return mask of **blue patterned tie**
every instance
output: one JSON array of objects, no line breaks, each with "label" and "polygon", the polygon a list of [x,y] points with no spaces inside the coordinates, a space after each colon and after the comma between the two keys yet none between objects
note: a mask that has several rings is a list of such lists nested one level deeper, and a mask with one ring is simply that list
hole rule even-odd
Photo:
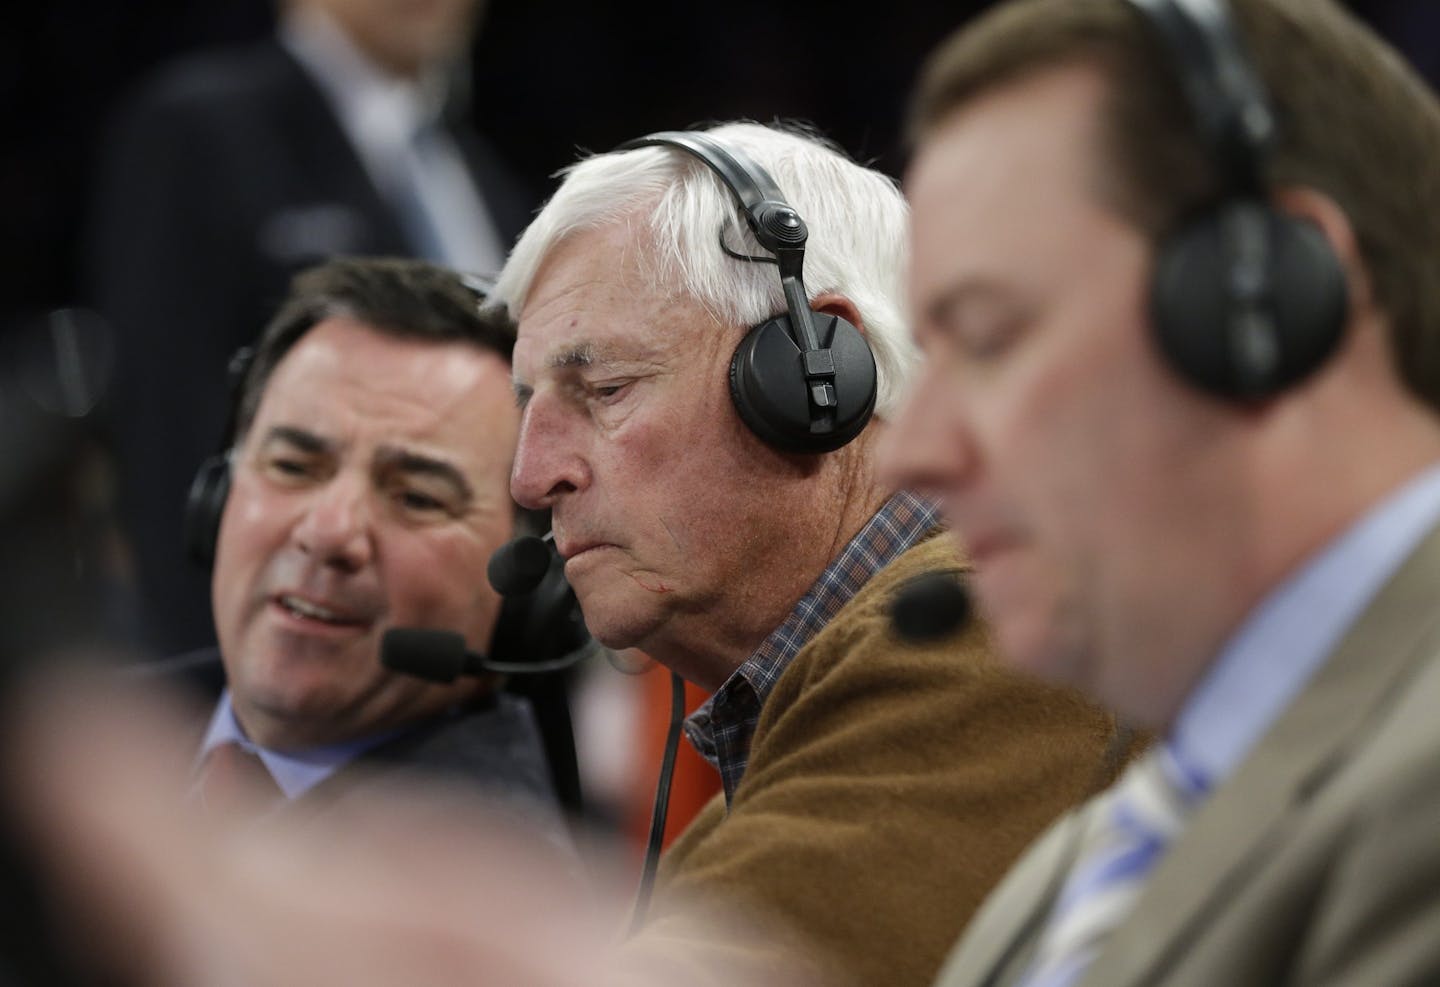
[{"label": "blue patterned tie", "polygon": [[1128,916],[1149,872],[1184,825],[1186,816],[1203,800],[1210,786],[1199,773],[1185,768],[1169,747],[1162,745],[1134,764],[1098,808],[1102,829],[1089,840],[1089,849],[1072,869],[1038,944],[1035,958],[1021,982],[1026,987],[1068,987],[1078,982],[1100,951],[1109,933]]}]

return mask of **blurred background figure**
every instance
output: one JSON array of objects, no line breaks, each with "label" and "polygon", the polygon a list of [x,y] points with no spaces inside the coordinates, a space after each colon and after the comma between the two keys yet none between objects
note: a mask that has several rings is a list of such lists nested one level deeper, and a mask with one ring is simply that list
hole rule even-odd
[{"label": "blurred background figure", "polygon": [[199,54],[163,68],[119,112],[101,165],[86,250],[92,298],[118,331],[116,425],[121,467],[120,508],[133,542],[144,642],[162,652],[191,648],[213,641],[204,575],[185,563],[177,521],[191,474],[218,443],[227,399],[220,386],[227,358],[263,325],[295,271],[330,256],[358,254],[416,255],[466,271],[494,271],[533,203],[468,121],[462,67],[481,6],[474,0],[290,0],[281,6],[275,36],[251,46]]}]

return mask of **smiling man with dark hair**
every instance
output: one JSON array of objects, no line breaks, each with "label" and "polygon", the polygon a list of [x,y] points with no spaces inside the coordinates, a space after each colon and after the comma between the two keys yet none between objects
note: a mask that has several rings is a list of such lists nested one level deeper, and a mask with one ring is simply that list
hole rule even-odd
[{"label": "smiling man with dark hair", "polygon": [[179,661],[192,671],[224,672],[225,685],[198,760],[197,790],[208,793],[212,764],[236,747],[255,754],[285,797],[317,799],[381,769],[460,780],[468,787],[524,797],[549,812],[554,804],[547,768],[528,705],[499,689],[494,678],[436,684],[394,673],[379,663],[380,637],[392,626],[459,631],[472,649],[486,651],[501,607],[484,574],[490,555],[513,535],[516,509],[506,490],[519,418],[509,390],[511,327],[495,313],[480,314],[478,297],[453,274],[422,262],[345,259],[303,272],[259,342],[237,394],[236,422],[214,549],[212,588],[219,647]]}]

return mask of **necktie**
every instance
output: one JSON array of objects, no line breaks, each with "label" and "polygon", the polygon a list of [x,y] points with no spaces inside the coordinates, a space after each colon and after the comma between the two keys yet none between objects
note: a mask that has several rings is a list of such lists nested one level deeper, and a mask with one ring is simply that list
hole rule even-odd
[{"label": "necktie", "polygon": [[396,179],[392,186],[392,197],[412,248],[419,257],[438,263],[446,263],[450,259],[433,207],[434,190],[430,187],[434,180],[430,163],[434,155],[439,135],[434,124],[425,124],[413,133],[400,154]]},{"label": "necktie", "polygon": [[200,770],[196,786],[196,795],[206,813],[231,817],[258,816],[283,798],[283,794],[260,758],[234,741],[227,741],[214,748],[207,756]]},{"label": "necktie", "polygon": [[1036,956],[1021,983],[1026,987],[1067,987],[1078,982],[1100,951],[1109,933],[1128,916],[1149,872],[1182,829],[1187,815],[1204,799],[1209,787],[1201,775],[1185,768],[1168,747],[1161,745],[1133,765],[1099,808],[1102,821],[1060,893],[1038,946]]},{"label": "necktie", "polygon": [[504,249],[496,232],[493,217],[471,179],[459,149],[438,120],[425,123],[412,132],[397,153],[390,193],[401,222],[417,256],[458,269],[477,272],[497,271],[504,260]]}]

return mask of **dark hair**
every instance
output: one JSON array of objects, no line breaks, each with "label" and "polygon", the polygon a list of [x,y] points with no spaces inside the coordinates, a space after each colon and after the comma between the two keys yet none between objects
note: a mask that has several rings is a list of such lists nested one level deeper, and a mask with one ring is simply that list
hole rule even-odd
[{"label": "dark hair", "polygon": [[[1244,49],[1266,88],[1278,120],[1279,139],[1270,156],[1269,181],[1275,187],[1310,187],[1337,201],[1353,226],[1378,304],[1390,317],[1392,358],[1411,392],[1440,409],[1440,231],[1440,107],[1431,91],[1394,51],[1332,0],[1231,0],[1229,5]],[[1094,64],[1109,80],[1103,112],[1099,196],[1155,241],[1216,194],[1217,176],[1174,71],[1139,13],[1118,0],[1011,0],[951,36],[930,58],[910,105],[910,140],[922,141],[952,113],[981,94],[1033,74],[1067,64]]]},{"label": "dark hair", "polygon": [[396,337],[447,342],[467,342],[511,358],[515,339],[515,325],[499,306],[482,306],[488,286],[428,262],[393,258],[341,258],[305,270],[293,277],[288,296],[261,335],[243,378],[236,401],[232,442],[243,437],[253,422],[269,379],[284,356],[308,331],[326,319],[339,316],[351,317],[380,333]]}]

